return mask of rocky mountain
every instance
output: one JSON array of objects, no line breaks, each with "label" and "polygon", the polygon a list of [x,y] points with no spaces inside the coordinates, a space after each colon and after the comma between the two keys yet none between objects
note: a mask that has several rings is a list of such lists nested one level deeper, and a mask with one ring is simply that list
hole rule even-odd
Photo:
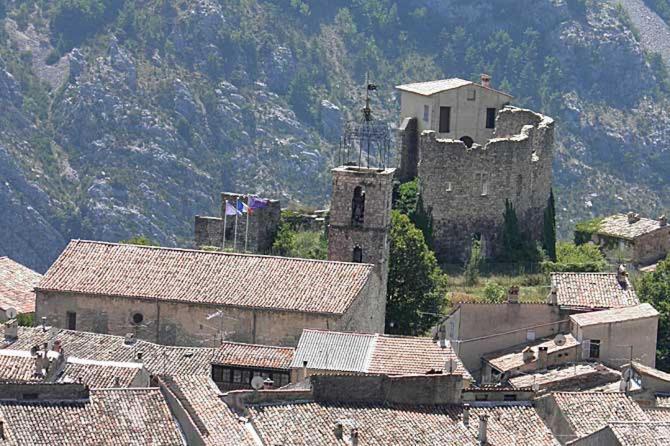
[{"label": "rocky mountain", "polygon": [[280,198],[294,206],[321,207],[327,203],[330,178],[327,170],[337,161],[338,138],[343,122],[359,113],[366,71],[380,87],[372,102],[377,118],[396,124],[398,104],[393,88],[398,83],[454,76],[477,79],[480,72],[492,73],[494,85],[515,95],[517,104],[548,112],[558,120],[555,177],[560,233],[567,236],[574,221],[594,215],[632,208],[653,216],[670,208],[669,81],[666,65],[635,26],[639,13],[599,0],[335,0],[331,2],[295,0],[0,0],[0,252],[43,272],[71,237],[118,241],[141,233],[165,245],[190,245],[194,215],[217,214],[218,193],[223,190],[257,193]]}]

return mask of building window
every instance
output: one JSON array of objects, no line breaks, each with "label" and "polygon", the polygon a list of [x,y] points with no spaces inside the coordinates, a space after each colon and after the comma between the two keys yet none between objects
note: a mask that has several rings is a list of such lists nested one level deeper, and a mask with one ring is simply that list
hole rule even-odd
[{"label": "building window", "polygon": [[482,182],[482,190],[481,195],[483,196],[487,196],[488,194],[488,182],[485,178]]},{"label": "building window", "polygon": [[469,89],[467,93],[467,100],[472,101],[474,101],[476,98],[476,90],[474,89]]},{"label": "building window", "polygon": [[487,401],[488,399],[488,395],[486,394],[476,394],[475,396],[475,400],[478,401]]},{"label": "building window", "polygon": [[236,383],[241,383],[242,381],[242,374],[241,370],[233,370],[233,382]]},{"label": "building window", "polygon": [[495,128],[496,108],[487,108],[486,111],[486,128],[490,129],[494,129]]},{"label": "building window", "polygon": [[364,222],[365,198],[365,192],[361,186],[357,186],[354,190],[352,201],[352,209],[351,220],[352,226],[362,226]]},{"label": "building window", "polygon": [[471,137],[467,136],[464,136],[459,139],[467,146],[465,147],[471,148],[474,143],[474,141]]},{"label": "building window", "polygon": [[212,368],[212,380],[216,382],[224,382],[223,375],[223,367],[215,365],[213,365]]},{"label": "building window", "polygon": [[595,340],[591,339],[590,342],[589,353],[589,357],[592,358],[596,359],[600,357],[600,340]]},{"label": "building window", "polygon": [[66,323],[67,329],[72,330],[76,330],[76,312],[66,312]]},{"label": "building window", "polygon": [[22,394],[22,399],[25,400],[37,400],[38,398],[38,394],[36,393],[26,393]]},{"label": "building window", "polygon": [[427,123],[429,122],[429,107],[428,105],[424,105],[423,108],[423,121]]},{"label": "building window", "polygon": [[355,263],[362,263],[363,261],[363,251],[361,247],[359,246],[354,246],[352,260]]},{"label": "building window", "polygon": [[503,398],[504,398],[504,401],[516,401],[517,399],[517,395],[513,394],[505,394]]},{"label": "building window", "polygon": [[447,183],[446,181],[446,186],[445,191],[450,192],[452,191],[452,182],[448,181]]},{"label": "building window", "polygon": [[442,133],[450,133],[450,115],[451,107],[440,107],[440,111],[439,132]]},{"label": "building window", "polygon": [[141,324],[143,321],[143,314],[138,312],[132,315],[132,320],[134,324]]}]

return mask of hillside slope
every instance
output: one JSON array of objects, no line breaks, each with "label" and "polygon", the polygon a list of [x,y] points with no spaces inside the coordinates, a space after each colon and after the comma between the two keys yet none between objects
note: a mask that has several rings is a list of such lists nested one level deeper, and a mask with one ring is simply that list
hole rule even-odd
[{"label": "hillside slope", "polygon": [[189,245],[194,214],[216,214],[219,190],[255,192],[281,198],[286,205],[324,206],[329,195],[329,168],[334,165],[341,122],[359,111],[363,92],[360,87],[367,71],[380,88],[372,103],[377,117],[395,125],[399,105],[392,87],[398,83],[454,76],[476,79],[482,71],[491,73],[496,86],[515,94],[517,104],[550,113],[558,121],[555,179],[560,231],[565,236],[576,219],[631,208],[655,215],[670,207],[670,163],[667,71],[660,58],[646,53],[625,13],[604,1],[562,0],[409,0],[400,4],[389,0],[279,1],[247,0],[106,0],[0,1],[0,106],[3,112],[0,122],[0,253],[44,271],[69,238],[119,240],[141,233],[166,245]]}]

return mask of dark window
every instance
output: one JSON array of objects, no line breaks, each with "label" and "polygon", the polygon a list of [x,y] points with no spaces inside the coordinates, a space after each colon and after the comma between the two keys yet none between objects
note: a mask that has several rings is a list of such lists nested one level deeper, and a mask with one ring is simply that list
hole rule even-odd
[{"label": "dark window", "polygon": [[486,115],[486,128],[492,129],[495,128],[496,108],[487,108]]},{"label": "dark window", "polygon": [[251,372],[247,370],[243,370],[242,373],[242,382],[248,384],[250,384],[252,376],[251,377]]},{"label": "dark window", "polygon": [[440,112],[439,133],[446,133],[450,132],[450,115],[451,107],[440,107]]},{"label": "dark window", "polygon": [[428,122],[429,120],[429,107],[428,105],[424,105],[423,112],[423,121]]},{"label": "dark window", "polygon": [[505,394],[504,397],[504,401],[516,401],[517,399],[517,395],[513,394]]},{"label": "dark window", "polygon": [[355,263],[362,263],[363,261],[363,251],[361,247],[360,246],[356,246],[353,250],[353,256],[352,261]]},{"label": "dark window", "polygon": [[67,325],[67,329],[72,330],[76,330],[76,312],[68,312],[66,313]]},{"label": "dark window", "polygon": [[133,323],[135,324],[139,324],[143,322],[143,315],[140,313],[134,313],[132,317]]},{"label": "dark window", "polygon": [[474,144],[474,140],[470,137],[468,136],[464,136],[459,139],[466,145],[466,147],[470,148]]},{"label": "dark window", "polygon": [[233,381],[234,383],[238,383],[242,382],[242,374],[241,370],[233,370]]},{"label": "dark window", "polygon": [[352,201],[352,212],[351,221],[353,226],[362,226],[364,222],[365,200],[365,191],[360,187],[362,186],[357,186],[354,190]]},{"label": "dark window", "polygon": [[589,357],[592,358],[599,358],[600,354],[600,340],[591,340],[590,342]]},{"label": "dark window", "polygon": [[488,395],[486,394],[476,394],[475,396],[475,400],[478,401],[487,401],[488,399]]},{"label": "dark window", "polygon": [[232,227],[230,227],[225,229],[225,238],[227,241],[232,240],[233,240],[234,236],[234,228]]},{"label": "dark window", "polygon": [[223,367],[215,365],[213,365],[212,368],[212,380],[216,382],[224,382],[223,375]]}]

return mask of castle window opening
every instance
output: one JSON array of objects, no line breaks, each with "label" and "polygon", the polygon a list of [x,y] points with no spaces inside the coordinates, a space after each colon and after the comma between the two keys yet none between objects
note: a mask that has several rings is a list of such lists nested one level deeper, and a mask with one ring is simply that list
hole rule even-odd
[{"label": "castle window opening", "polygon": [[488,182],[486,174],[482,174],[482,183],[481,196],[487,196],[488,194],[489,185]]},{"label": "castle window opening", "polygon": [[234,236],[234,229],[232,226],[228,228],[225,228],[225,239],[228,240],[232,240]]},{"label": "castle window opening", "polygon": [[481,234],[482,233],[476,232],[472,234],[472,240],[475,241],[481,241],[482,237]]},{"label": "castle window opening", "polygon": [[589,357],[595,359],[599,358],[600,354],[600,340],[598,340],[592,339],[591,341],[590,339],[589,353]]},{"label": "castle window opening", "polygon": [[357,186],[354,190],[352,201],[352,209],[351,220],[352,226],[362,226],[364,222],[365,198],[365,192],[361,186]]},{"label": "castle window opening", "polygon": [[490,129],[494,129],[495,128],[496,108],[487,108],[486,111],[486,128]]},{"label": "castle window opening", "polygon": [[445,191],[450,192],[452,191],[452,183],[453,182],[450,181],[446,182],[446,186]]},{"label": "castle window opening", "polygon": [[424,105],[423,108],[423,121],[427,123],[429,122],[429,107],[428,105]]},{"label": "castle window opening", "polygon": [[467,93],[467,100],[472,101],[474,101],[476,98],[476,90],[474,89],[469,89]]},{"label": "castle window opening", "polygon": [[474,143],[474,140],[469,136],[463,136],[459,139],[467,146],[465,147],[471,148]]},{"label": "castle window opening", "polygon": [[140,324],[142,323],[144,318],[142,313],[137,312],[133,314],[132,319],[132,320],[134,324]]},{"label": "castle window opening", "polygon": [[440,111],[439,132],[442,133],[450,133],[450,123],[451,107],[440,107]]},{"label": "castle window opening", "polygon": [[352,261],[355,263],[362,263],[363,261],[363,251],[361,247],[359,246],[355,246],[353,250]]}]

